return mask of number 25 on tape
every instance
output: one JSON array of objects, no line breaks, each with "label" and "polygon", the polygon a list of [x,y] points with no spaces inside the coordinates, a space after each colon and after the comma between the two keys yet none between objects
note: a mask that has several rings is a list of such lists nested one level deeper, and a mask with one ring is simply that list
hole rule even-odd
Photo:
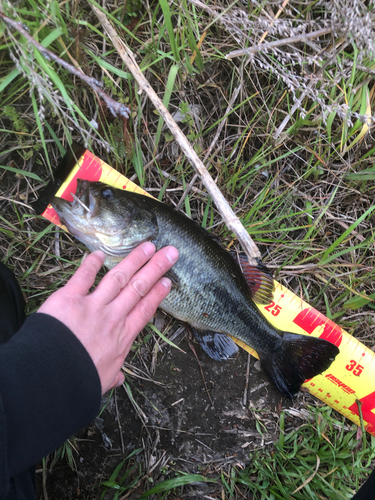
[{"label": "number 25 on tape", "polygon": [[269,305],[267,305],[264,309],[268,311],[274,316],[278,316],[279,314],[282,309],[280,305],[276,304],[272,301]]}]

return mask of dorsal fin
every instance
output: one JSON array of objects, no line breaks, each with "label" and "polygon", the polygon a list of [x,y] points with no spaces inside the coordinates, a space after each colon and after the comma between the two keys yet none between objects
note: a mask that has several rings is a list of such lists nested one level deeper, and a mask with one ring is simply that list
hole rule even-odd
[{"label": "dorsal fin", "polygon": [[259,304],[268,304],[273,300],[274,284],[271,272],[260,260],[256,266],[249,263],[246,255],[239,255],[235,254],[235,257],[238,261],[245,277],[251,292],[253,301]]}]

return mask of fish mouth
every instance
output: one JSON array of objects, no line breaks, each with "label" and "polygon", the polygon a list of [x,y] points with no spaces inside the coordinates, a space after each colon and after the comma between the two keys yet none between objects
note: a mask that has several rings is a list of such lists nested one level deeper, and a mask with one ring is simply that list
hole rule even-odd
[{"label": "fish mouth", "polygon": [[71,203],[71,209],[73,210],[79,208],[78,205],[86,212],[86,219],[89,219],[95,215],[95,209],[97,205],[93,196],[90,190],[90,182],[86,180],[78,179],[77,180],[76,194],[70,193],[73,197],[73,201]]},{"label": "fish mouth", "polygon": [[114,237],[122,232],[121,228],[107,228],[104,230],[97,226],[95,217],[99,214],[101,209],[100,204],[97,200],[92,191],[92,184],[89,180],[77,179],[77,184],[76,193],[70,193],[74,200],[70,201],[56,197],[50,202],[59,216],[61,223],[65,225],[69,231],[82,241],[86,236],[97,237],[100,241],[109,236]]},{"label": "fish mouth", "polygon": [[51,201],[52,205],[59,217],[61,222],[69,232],[88,247],[90,251],[101,250],[108,256],[116,259],[125,257],[131,250],[144,241],[153,239],[157,231],[157,225],[155,215],[141,210],[142,207],[133,207],[129,201],[122,205],[108,184],[77,179],[76,194],[70,193],[73,199],[69,201],[56,197]]},{"label": "fish mouth", "polygon": [[89,219],[95,215],[96,202],[90,191],[90,182],[86,180],[77,179],[77,186],[75,194],[71,192],[70,194],[73,198],[72,202],[61,198],[56,197],[52,200],[51,204],[58,214],[60,218],[66,219],[67,216],[77,217]]},{"label": "fish mouth", "polygon": [[[51,204],[58,215],[61,223],[65,225],[69,231],[78,237],[89,230],[88,222],[94,214],[94,204],[92,204],[90,208],[89,189],[89,182],[77,178],[77,186],[75,194],[71,192],[73,200],[69,201],[56,196],[51,200]],[[81,235],[76,235],[78,230]]]},{"label": "fish mouth", "polygon": [[88,193],[89,191],[89,181],[78,178],[77,181],[76,195],[78,198],[82,198],[83,195]]}]

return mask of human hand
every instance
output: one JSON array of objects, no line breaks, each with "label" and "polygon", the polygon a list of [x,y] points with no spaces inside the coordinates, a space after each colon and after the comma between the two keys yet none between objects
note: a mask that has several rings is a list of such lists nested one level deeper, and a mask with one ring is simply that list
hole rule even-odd
[{"label": "human hand", "polygon": [[71,329],[87,350],[97,369],[101,382],[103,394],[111,388],[121,385],[124,380],[121,368],[135,338],[152,317],[156,309],[171,289],[171,281],[163,276],[178,259],[178,251],[173,247],[166,247],[155,253],[155,247],[151,242],[146,242],[136,248],[122,261],[106,274],[92,293],[88,293],[105,258],[103,251],[96,251],[88,256],[65,286],[51,295],[40,308],[38,312],[54,316]]}]

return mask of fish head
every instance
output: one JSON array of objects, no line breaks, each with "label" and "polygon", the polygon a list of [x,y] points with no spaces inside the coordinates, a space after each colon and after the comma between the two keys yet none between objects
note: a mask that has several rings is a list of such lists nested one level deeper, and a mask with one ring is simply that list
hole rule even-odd
[{"label": "fish head", "polygon": [[56,197],[51,202],[61,221],[73,235],[88,247],[91,251],[102,250],[107,256],[105,266],[112,267],[123,258],[134,248],[142,242],[152,240],[157,236],[158,232],[157,220],[155,214],[143,203],[139,199],[139,195],[111,187],[101,182],[94,182],[78,179],[76,194],[71,193],[74,198],[72,202]]}]

